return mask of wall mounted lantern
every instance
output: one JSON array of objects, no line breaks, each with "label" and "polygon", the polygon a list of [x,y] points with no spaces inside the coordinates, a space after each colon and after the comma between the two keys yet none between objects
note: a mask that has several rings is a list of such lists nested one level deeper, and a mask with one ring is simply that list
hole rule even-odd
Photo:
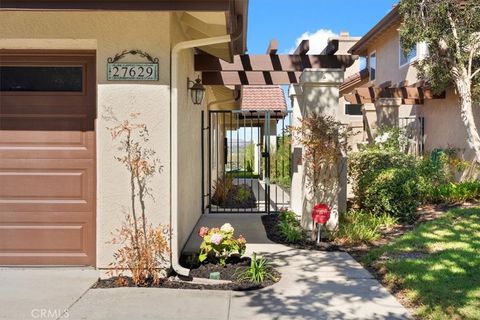
[{"label": "wall mounted lantern", "polygon": [[[202,103],[205,93],[205,89],[201,82],[201,80],[199,76],[195,81],[193,81],[188,78],[187,79],[187,87],[190,91],[193,104],[198,105]],[[191,87],[190,86],[189,88],[190,84],[192,84]]]}]

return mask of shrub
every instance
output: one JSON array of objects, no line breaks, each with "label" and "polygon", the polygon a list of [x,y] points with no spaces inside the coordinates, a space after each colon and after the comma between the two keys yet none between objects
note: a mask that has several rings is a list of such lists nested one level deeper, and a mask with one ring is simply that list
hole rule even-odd
[{"label": "shrub", "polygon": [[201,262],[205,261],[209,257],[219,261],[219,262],[223,267],[226,263],[227,258],[234,254],[244,255],[246,247],[246,239],[241,235],[236,239],[234,235],[234,228],[229,223],[225,223],[221,228],[214,228],[202,227],[199,231],[199,236],[203,238],[200,248],[199,261]]},{"label": "shrub", "polygon": [[298,223],[293,223],[284,221],[280,221],[281,222],[277,225],[280,231],[280,233],[286,242],[290,243],[296,243],[303,239],[303,232]]},{"label": "shrub", "polygon": [[124,277],[123,272],[128,271],[131,273],[134,284],[138,286],[147,285],[151,282],[158,284],[161,279],[166,276],[166,272],[169,250],[168,242],[169,238],[169,227],[161,225],[155,228],[150,224],[147,223],[145,229],[143,227],[143,221],[137,221],[137,225],[135,229],[135,223],[131,215],[126,215],[125,221],[120,228],[116,230],[117,234],[110,243],[122,245],[114,255],[114,262],[110,263],[111,270],[109,275],[118,275],[121,282]]},{"label": "shrub", "polygon": [[380,237],[382,228],[390,228],[397,223],[397,219],[385,214],[376,215],[362,211],[352,211],[340,215],[339,227],[334,233],[334,237],[341,242],[348,244],[354,244],[367,243],[375,240]]},{"label": "shrub", "polygon": [[452,183],[448,183],[441,185],[437,187],[432,187],[426,197],[430,202],[435,203],[461,203],[467,201],[477,200],[480,199],[480,181],[469,181],[456,184]]},{"label": "shrub", "polygon": [[359,207],[364,208],[365,206],[365,198],[367,192],[379,174],[381,174],[384,170],[394,168],[404,168],[413,172],[415,169],[415,158],[400,151],[387,148],[388,149],[382,149],[374,147],[369,147],[352,155],[349,160],[349,178],[353,185],[353,191],[355,195],[355,202]]},{"label": "shrub", "polygon": [[214,189],[212,202],[216,204],[222,204],[225,202],[230,191],[234,185],[233,182],[233,178],[229,176],[225,175],[226,176],[219,177],[214,183],[213,189]]},{"label": "shrub", "polygon": [[247,280],[253,283],[260,283],[267,279],[276,280],[272,272],[271,273],[271,268],[267,260],[264,258],[257,259],[256,254],[257,253],[253,253],[251,260],[250,266],[246,269],[244,271],[240,272],[241,269],[237,269],[237,274],[238,272],[237,278],[239,281],[243,281]]},{"label": "shrub", "polygon": [[419,203],[419,196],[417,184],[418,180],[415,170],[408,168],[398,169],[394,168],[381,171],[376,177],[366,191],[364,205],[365,210],[377,214],[385,213],[404,221],[410,221],[414,216]]}]

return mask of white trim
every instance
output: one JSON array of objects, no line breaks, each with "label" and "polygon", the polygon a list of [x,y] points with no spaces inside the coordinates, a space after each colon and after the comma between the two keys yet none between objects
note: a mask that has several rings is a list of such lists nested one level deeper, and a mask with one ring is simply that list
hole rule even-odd
[{"label": "white trim", "polygon": [[[367,64],[369,72],[369,81],[373,81],[376,80],[377,73],[378,67],[377,59],[376,50],[373,50],[368,56]],[[372,79],[371,76],[372,76],[371,67],[371,56],[374,55],[375,55],[375,78]]]},{"label": "white trim", "polygon": [[417,42],[415,45],[415,47],[416,53],[414,57],[410,59],[409,60],[407,56],[407,62],[403,64],[401,64],[401,59],[403,54],[402,49],[401,38],[399,38],[398,41],[398,53],[399,53],[398,57],[398,61],[399,69],[404,68],[402,67],[408,66],[415,61],[417,61],[419,57],[419,46]]}]

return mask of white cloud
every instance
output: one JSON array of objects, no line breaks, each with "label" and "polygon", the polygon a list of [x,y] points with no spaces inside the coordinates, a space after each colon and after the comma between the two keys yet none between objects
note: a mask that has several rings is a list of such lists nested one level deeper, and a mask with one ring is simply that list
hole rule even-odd
[{"label": "white cloud", "polygon": [[328,38],[333,37],[339,36],[330,29],[320,29],[312,33],[308,32],[303,33],[301,36],[296,39],[295,47],[291,48],[288,53],[293,53],[302,40],[306,39],[310,39],[310,47],[309,54],[318,54],[324,49],[327,44]]}]

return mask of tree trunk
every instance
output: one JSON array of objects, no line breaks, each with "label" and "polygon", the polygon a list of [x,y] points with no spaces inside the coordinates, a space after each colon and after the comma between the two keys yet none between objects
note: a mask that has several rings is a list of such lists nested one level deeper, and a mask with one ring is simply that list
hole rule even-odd
[{"label": "tree trunk", "polygon": [[471,82],[469,78],[466,70],[462,68],[458,73],[459,74],[454,76],[454,80],[458,95],[458,97],[461,109],[461,118],[465,125],[467,133],[467,142],[469,146],[475,153],[475,160],[476,162],[480,161],[480,137],[478,133],[477,127],[475,123],[474,118],[472,107]]}]

